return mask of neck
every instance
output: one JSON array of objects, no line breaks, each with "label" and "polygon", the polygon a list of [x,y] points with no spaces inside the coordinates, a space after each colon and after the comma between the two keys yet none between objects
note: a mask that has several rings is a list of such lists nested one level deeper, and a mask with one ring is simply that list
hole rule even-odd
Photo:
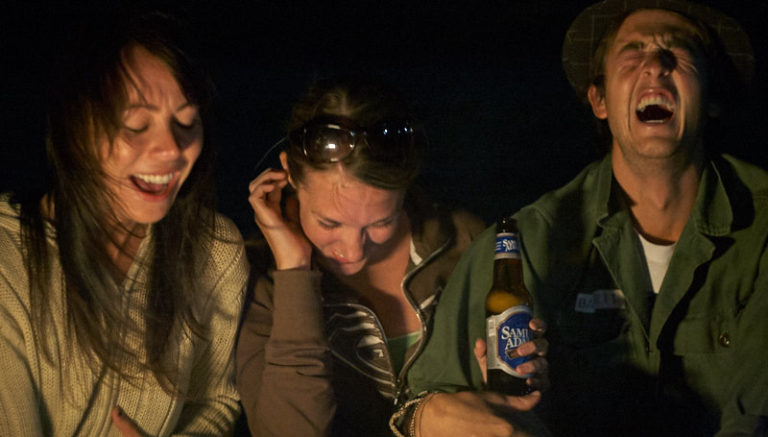
[{"label": "neck", "polygon": [[111,237],[106,241],[107,251],[117,270],[118,275],[124,277],[127,273],[135,258],[141,243],[146,235],[148,225],[136,223],[115,226]]},{"label": "neck", "polygon": [[630,209],[637,230],[652,243],[666,244],[677,242],[687,222],[697,197],[702,165],[702,160],[698,158],[677,156],[669,158],[651,159],[638,163],[629,163],[620,151],[614,148],[612,160],[614,174]]},{"label": "neck", "polygon": [[[134,222],[131,222],[110,226],[111,233],[109,237],[104,239],[104,243],[108,254],[116,269],[116,279],[120,279],[126,275],[138,251],[139,246],[146,235],[148,225]],[[41,201],[41,212],[44,217],[49,220],[55,220],[55,207],[52,196],[45,194]]]},{"label": "neck", "polygon": [[397,233],[388,243],[388,247],[382,251],[381,255],[367,264],[363,270],[352,276],[340,278],[345,283],[356,291],[362,303],[370,307],[378,317],[387,336],[392,337],[418,331],[421,325],[416,313],[412,309],[401,288],[401,284],[406,272],[410,256],[411,229],[406,215]]}]

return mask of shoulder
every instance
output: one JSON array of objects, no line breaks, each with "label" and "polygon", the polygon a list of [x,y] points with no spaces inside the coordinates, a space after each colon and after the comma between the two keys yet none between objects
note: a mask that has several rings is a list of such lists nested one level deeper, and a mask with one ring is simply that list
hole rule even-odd
[{"label": "shoulder", "polygon": [[744,230],[753,233],[759,233],[768,228],[768,172],[761,168],[728,155],[723,155],[713,159],[709,174],[704,180],[703,186],[705,191],[700,197],[706,202],[701,208],[701,216],[698,221],[711,227],[711,222],[718,223],[714,220],[724,213],[720,211],[729,211],[730,226],[733,231]]},{"label": "shoulder", "polygon": [[[732,185],[737,182],[742,185],[755,197],[764,201],[768,201],[768,171],[762,168],[734,157],[726,154],[722,156],[722,160],[716,160],[715,165],[721,177],[727,185]],[[727,173],[731,173],[733,176],[729,178]]]},{"label": "shoulder", "polygon": [[553,222],[563,215],[573,216],[579,210],[583,210],[585,206],[592,208],[591,203],[597,200],[599,193],[609,189],[612,178],[612,170],[609,157],[599,161],[593,162],[580,171],[578,175],[561,187],[545,194],[531,204],[521,209],[518,214],[520,220],[538,217],[549,222]]},{"label": "shoulder", "polygon": [[[214,250],[225,253],[230,256],[238,256],[244,254],[244,243],[242,235],[232,220],[219,213],[215,213],[215,231],[212,243]],[[212,255],[218,254],[216,251]]]},{"label": "shoulder", "polygon": [[576,255],[581,252],[598,232],[600,218],[609,214],[611,189],[613,179],[610,155],[601,161],[592,163],[586,167],[573,179],[562,187],[546,194],[533,203],[524,207],[515,214],[520,232],[521,249],[527,286],[532,290],[539,288],[532,283],[534,278],[544,278],[551,269],[561,268],[572,261]]},{"label": "shoulder", "polygon": [[463,251],[469,244],[485,227],[484,222],[477,216],[467,211],[461,210],[451,210],[437,203],[430,202],[423,193],[415,192],[419,195],[410,194],[406,199],[405,210],[410,221],[413,240],[417,253],[423,257],[429,256],[436,251],[441,251],[446,248],[456,251]]},{"label": "shoulder", "polygon": [[1,228],[10,232],[19,232],[19,221],[20,215],[19,206],[10,202],[10,193],[0,193],[0,228]]},{"label": "shoulder", "polygon": [[457,269],[459,271],[481,272],[481,276],[485,274],[486,267],[492,265],[495,247],[496,235],[496,224],[486,227],[483,231],[477,234],[465,251]]},{"label": "shoulder", "polygon": [[457,245],[464,247],[468,246],[472,241],[478,237],[487,227],[486,223],[478,216],[466,210],[455,210],[450,213],[453,225],[455,229],[455,233]]},{"label": "shoulder", "polygon": [[22,245],[18,206],[10,204],[6,194],[0,194],[0,277],[19,276],[24,270]]},{"label": "shoulder", "polygon": [[216,212],[215,215],[216,238],[223,241],[238,245],[243,245],[243,239],[239,230],[232,220],[220,213]]},{"label": "shoulder", "polygon": [[[8,194],[2,193],[0,197],[0,308],[6,317],[16,319],[28,313],[29,305],[29,288],[27,280],[27,272],[24,260],[20,229],[18,206],[10,203]],[[3,322],[7,323],[10,319]]]}]

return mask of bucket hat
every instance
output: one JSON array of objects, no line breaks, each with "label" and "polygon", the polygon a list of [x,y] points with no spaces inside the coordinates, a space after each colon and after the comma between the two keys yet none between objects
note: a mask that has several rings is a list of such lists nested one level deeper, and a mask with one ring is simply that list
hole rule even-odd
[{"label": "bucket hat", "polygon": [[709,27],[719,38],[729,58],[745,83],[749,83],[754,73],[754,54],[748,37],[736,20],[712,7],[682,0],[605,0],[588,7],[581,12],[572,23],[566,34],[563,46],[562,61],[567,78],[580,97],[585,97],[590,84],[593,58],[594,53],[610,25],[636,9],[662,9],[677,12],[700,21]]}]

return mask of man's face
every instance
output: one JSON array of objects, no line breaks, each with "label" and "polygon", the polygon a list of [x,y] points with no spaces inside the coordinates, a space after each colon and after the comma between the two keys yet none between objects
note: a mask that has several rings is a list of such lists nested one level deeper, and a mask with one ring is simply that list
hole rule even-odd
[{"label": "man's face", "polygon": [[604,61],[605,92],[603,96],[595,86],[590,87],[589,98],[595,115],[601,119],[607,119],[613,139],[613,154],[621,153],[627,162],[638,162],[643,159],[665,159],[679,153],[689,153],[699,146],[700,135],[705,118],[705,104],[703,63],[694,39],[695,28],[687,19],[673,12],[662,10],[640,10],[629,15],[619,28],[613,41],[606,50]]}]

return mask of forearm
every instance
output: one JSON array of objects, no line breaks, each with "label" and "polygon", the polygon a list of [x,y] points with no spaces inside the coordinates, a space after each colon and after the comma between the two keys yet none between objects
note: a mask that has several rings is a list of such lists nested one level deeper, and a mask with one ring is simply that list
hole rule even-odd
[{"label": "forearm", "polygon": [[266,281],[260,281],[255,292],[254,301],[250,303],[241,329],[238,347],[238,385],[251,432],[255,435],[297,435],[307,436],[327,434],[335,411],[335,405],[331,383],[331,358],[326,339],[319,292],[320,272],[292,270],[274,272],[274,299],[270,299]]},{"label": "forearm", "polygon": [[547,437],[552,436],[531,409],[538,401],[540,395],[529,395],[525,397],[513,397],[491,392],[467,391],[458,393],[440,393],[427,395],[415,408],[406,428],[405,435],[413,437],[440,437],[473,435],[494,436],[512,436],[527,437],[532,436]]}]

